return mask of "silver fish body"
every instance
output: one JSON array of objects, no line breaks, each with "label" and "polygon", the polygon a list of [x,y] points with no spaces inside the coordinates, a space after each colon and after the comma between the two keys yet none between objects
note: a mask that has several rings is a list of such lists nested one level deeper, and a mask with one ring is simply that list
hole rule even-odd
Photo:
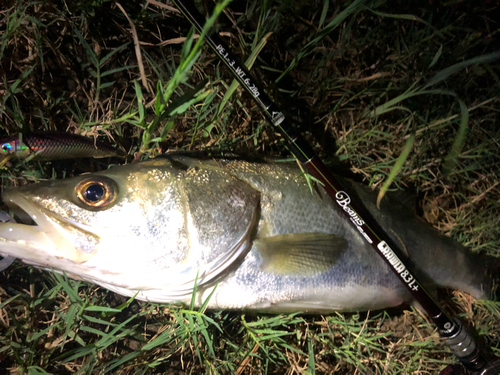
[{"label": "silver fish body", "polygon": [[[339,206],[318,186],[311,192],[305,178],[295,163],[252,163],[234,159],[201,160],[187,156],[173,155],[165,158],[113,168],[105,171],[69,179],[41,183],[9,191],[4,196],[4,201],[13,208],[27,212],[37,225],[0,223],[0,254],[16,257],[41,268],[64,271],[71,277],[90,281],[121,294],[155,302],[190,302],[195,281],[197,286],[196,302],[199,306],[211,294],[207,307],[217,309],[241,309],[278,312],[291,311],[326,312],[335,310],[354,311],[392,307],[412,300],[403,285],[356,230],[341,215]],[[458,289],[482,298],[487,294],[489,282],[484,265],[464,248],[415,217],[412,210],[390,199],[383,199],[380,211],[375,206],[376,194],[364,187],[346,181],[347,187],[358,195],[396,243],[404,249],[418,276],[430,284]]]}]

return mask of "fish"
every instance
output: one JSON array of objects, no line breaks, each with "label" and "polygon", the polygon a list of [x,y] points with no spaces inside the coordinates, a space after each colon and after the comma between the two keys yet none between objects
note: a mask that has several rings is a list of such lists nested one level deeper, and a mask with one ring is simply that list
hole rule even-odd
[{"label": "fish", "polygon": [[[144,162],[113,167],[108,170],[66,179],[42,182],[6,191],[2,199],[15,212],[28,214],[35,224],[0,223],[0,254],[17,258],[38,268],[64,273],[69,277],[94,283],[122,295],[150,302],[189,304],[193,297],[197,306],[205,305],[210,309],[225,309],[279,313],[288,312],[326,313],[334,311],[362,311],[388,308],[411,302],[411,296],[401,282],[352,225],[343,218],[339,205],[328,196],[320,185],[310,185],[296,163],[248,161],[237,157],[201,157],[197,154],[171,154]],[[376,191],[343,178],[342,182],[353,198],[358,196],[403,252],[414,273],[426,286],[458,289],[479,298],[487,298],[490,292],[492,259],[480,257],[430,226],[415,215],[408,205],[386,195],[378,209]]]},{"label": "fish", "polygon": [[[15,258],[6,256],[2,259],[0,259],[0,272],[1,272],[9,267],[15,260]],[[15,223],[16,221],[4,211],[0,210],[0,222],[13,222]]]},{"label": "fish", "polygon": [[115,156],[124,158],[125,154],[120,150],[115,148],[108,144],[86,137],[74,134],[51,131],[46,132],[37,132],[26,134],[17,134],[0,138],[0,157],[6,158],[15,157],[22,159],[29,159],[35,161],[47,161],[60,159],[83,158],[89,157],[100,158]]}]

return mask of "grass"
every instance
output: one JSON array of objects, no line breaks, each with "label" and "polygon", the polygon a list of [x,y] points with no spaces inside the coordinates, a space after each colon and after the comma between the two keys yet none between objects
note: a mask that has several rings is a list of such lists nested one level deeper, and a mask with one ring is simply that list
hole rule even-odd
[{"label": "grass", "polygon": [[[339,2],[234,2],[221,12],[216,25],[242,60],[252,57],[254,74],[262,80],[267,91],[300,127],[303,134],[329,164],[359,181],[379,187],[413,190],[418,199],[418,212],[435,227],[475,251],[500,257],[499,213],[500,65],[496,48],[499,44],[498,6],[491,2],[423,2],[417,7],[399,1],[379,2],[374,0]],[[58,130],[99,137],[128,150],[129,161],[146,158],[171,150],[217,149],[282,157],[289,154],[247,95],[231,85],[232,78],[190,28],[190,24],[174,9],[149,3],[94,1],[47,2],[9,0],[0,12],[0,126],[4,135],[31,130]],[[208,311],[128,300],[101,288],[17,263],[0,275],[0,372],[25,373],[251,373],[433,374],[455,360],[442,344],[427,317],[412,308],[322,316],[246,314],[242,312]],[[475,301],[459,291],[442,294],[444,306],[478,331],[485,345],[500,355],[500,303],[492,301]],[[42,162],[11,161],[1,172],[3,189],[49,178],[59,178],[102,169],[121,160]],[[209,17],[215,5],[205,1],[200,6]],[[236,93],[230,98],[225,96],[228,86]]]}]

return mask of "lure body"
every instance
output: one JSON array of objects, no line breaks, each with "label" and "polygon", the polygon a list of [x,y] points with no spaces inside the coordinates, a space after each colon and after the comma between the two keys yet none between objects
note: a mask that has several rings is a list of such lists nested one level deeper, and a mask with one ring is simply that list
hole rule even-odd
[{"label": "lure body", "polygon": [[102,142],[96,141],[94,139],[78,135],[68,133],[52,132],[38,132],[24,135],[18,134],[6,137],[0,139],[0,156],[5,157],[15,156],[21,159],[26,159],[30,156],[30,160],[44,161],[61,159],[82,158],[90,157],[99,158],[114,156],[125,156],[122,151]]}]

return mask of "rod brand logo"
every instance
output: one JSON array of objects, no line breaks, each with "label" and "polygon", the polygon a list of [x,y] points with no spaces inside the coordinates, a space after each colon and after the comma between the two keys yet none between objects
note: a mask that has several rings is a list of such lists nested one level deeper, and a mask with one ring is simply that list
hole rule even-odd
[{"label": "rod brand logo", "polygon": [[381,241],[377,246],[378,248],[384,256],[394,268],[400,276],[403,281],[407,283],[410,288],[415,291],[419,291],[418,285],[412,274],[406,269],[406,267],[389,246],[385,241]]},{"label": "rod brand logo", "polygon": [[358,230],[371,245],[373,242],[372,240],[363,229],[362,226],[366,224],[353,209],[349,206],[351,202],[351,198],[346,192],[342,191],[338,191],[335,196],[337,204],[350,216],[350,219],[355,225]]}]

